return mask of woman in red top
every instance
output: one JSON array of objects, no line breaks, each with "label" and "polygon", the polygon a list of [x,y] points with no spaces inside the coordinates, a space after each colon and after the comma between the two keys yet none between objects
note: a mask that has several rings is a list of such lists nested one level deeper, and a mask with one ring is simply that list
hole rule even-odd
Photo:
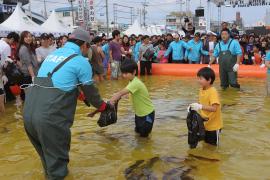
[{"label": "woman in red top", "polygon": [[262,63],[262,59],[260,51],[260,45],[259,44],[255,44],[253,47],[253,53],[252,60],[254,65],[260,65]]},{"label": "woman in red top", "polygon": [[126,56],[129,58],[131,58],[130,47],[130,42],[128,36],[124,35],[123,37],[122,44],[123,51],[124,51]]}]

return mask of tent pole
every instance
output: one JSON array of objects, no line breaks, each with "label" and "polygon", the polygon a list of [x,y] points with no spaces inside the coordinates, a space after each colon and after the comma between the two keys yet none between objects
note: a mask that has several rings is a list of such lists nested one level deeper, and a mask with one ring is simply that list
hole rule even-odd
[{"label": "tent pole", "polygon": [[31,5],[31,0],[29,0],[29,11],[31,20],[32,20],[32,16]]}]

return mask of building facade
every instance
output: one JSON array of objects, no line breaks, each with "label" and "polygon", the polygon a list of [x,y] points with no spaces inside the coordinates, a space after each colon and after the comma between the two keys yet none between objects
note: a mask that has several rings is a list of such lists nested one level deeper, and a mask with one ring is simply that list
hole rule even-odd
[{"label": "building facade", "polygon": [[72,15],[72,8],[70,7],[65,7],[61,8],[58,8],[54,10],[56,14],[59,18],[66,26],[71,27],[80,25],[80,22],[78,20],[78,7],[73,7],[74,22],[74,26],[73,24]]}]

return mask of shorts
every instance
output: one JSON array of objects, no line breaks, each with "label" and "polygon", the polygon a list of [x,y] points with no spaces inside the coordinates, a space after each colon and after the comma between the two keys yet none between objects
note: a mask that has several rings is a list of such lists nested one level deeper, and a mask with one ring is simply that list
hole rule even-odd
[{"label": "shorts", "polygon": [[5,94],[4,90],[1,88],[0,89],[0,96]]},{"label": "shorts", "polygon": [[103,75],[104,73],[104,69],[103,64],[93,63],[92,65],[93,71],[94,73],[92,74],[97,75]]},{"label": "shorts", "polygon": [[135,115],[135,131],[140,134],[141,137],[149,137],[147,136],[151,133],[154,122],[155,116],[155,111],[153,111],[153,112],[146,116],[140,117]]},{"label": "shorts", "polygon": [[219,144],[219,135],[221,132],[221,130],[216,130],[214,131],[205,131],[205,139],[204,139],[206,143],[216,146],[220,145]]},{"label": "shorts", "polygon": [[116,79],[121,75],[121,69],[120,71],[121,62],[120,61],[116,61],[114,60],[111,64],[111,78]]}]

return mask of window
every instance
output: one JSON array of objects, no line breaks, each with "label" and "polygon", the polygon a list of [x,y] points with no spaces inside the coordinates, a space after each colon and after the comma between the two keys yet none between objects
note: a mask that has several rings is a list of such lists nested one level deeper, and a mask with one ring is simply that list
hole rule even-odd
[{"label": "window", "polygon": [[63,17],[69,17],[70,16],[70,12],[68,11],[64,11],[63,13]]}]

